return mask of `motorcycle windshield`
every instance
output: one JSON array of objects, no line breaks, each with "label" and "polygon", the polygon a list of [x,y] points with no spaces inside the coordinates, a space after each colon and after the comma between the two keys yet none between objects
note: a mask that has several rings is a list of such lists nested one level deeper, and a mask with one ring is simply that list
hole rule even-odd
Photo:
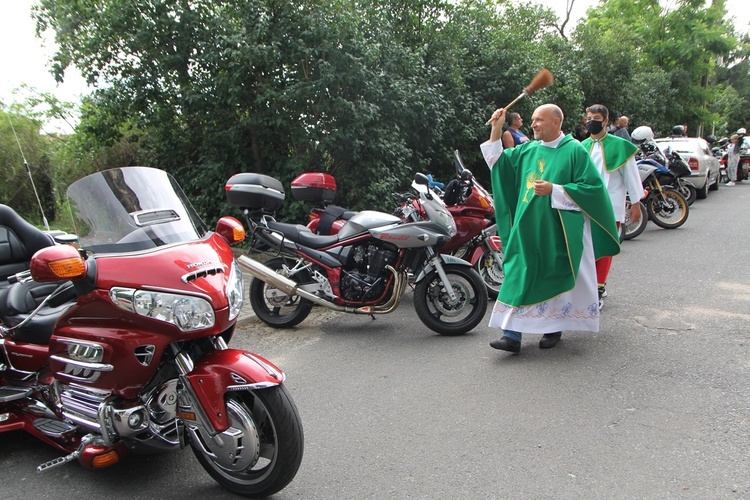
[{"label": "motorcycle windshield", "polygon": [[95,253],[116,253],[140,251],[176,243],[194,241],[202,238],[208,230],[173,177],[163,171],[147,167],[122,167],[99,172],[80,179],[68,187],[67,194],[73,226],[82,248]]}]

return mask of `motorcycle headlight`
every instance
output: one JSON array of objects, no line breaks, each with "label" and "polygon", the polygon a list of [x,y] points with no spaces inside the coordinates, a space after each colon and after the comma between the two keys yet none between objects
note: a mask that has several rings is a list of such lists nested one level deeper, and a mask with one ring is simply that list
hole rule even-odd
[{"label": "motorcycle headlight", "polygon": [[204,299],[197,297],[160,292],[156,292],[126,288],[115,287],[110,290],[110,298],[114,304],[123,309],[147,317],[173,324],[183,331],[193,331],[212,327],[215,323],[214,311],[210,303]]},{"label": "motorcycle headlight", "polygon": [[237,317],[243,305],[244,289],[244,283],[242,273],[235,260],[231,266],[226,290],[229,306],[229,319],[231,320]]}]

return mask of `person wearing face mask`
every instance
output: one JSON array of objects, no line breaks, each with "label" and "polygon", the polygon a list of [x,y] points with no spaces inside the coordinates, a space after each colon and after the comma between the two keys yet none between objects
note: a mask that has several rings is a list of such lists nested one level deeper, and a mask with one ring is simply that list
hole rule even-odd
[{"label": "person wearing face mask", "polygon": [[[630,200],[630,220],[637,221],[642,217],[639,200],[645,195],[635,160],[635,155],[638,149],[631,141],[608,133],[606,127],[608,123],[609,112],[605,105],[596,104],[586,108],[586,126],[590,133],[589,137],[581,143],[589,153],[594,163],[598,168],[609,193],[618,228],[625,219],[626,201]],[[596,269],[599,299],[599,309],[603,307],[604,299],[607,295],[606,284],[612,261],[612,257],[604,257],[596,261]]]},{"label": "person wearing face mask", "polygon": [[492,348],[517,353],[521,350],[522,333],[542,335],[538,346],[543,349],[554,347],[561,338],[562,330],[599,331],[599,315],[595,282],[595,261],[597,257],[619,253],[619,237],[609,196],[599,173],[581,144],[571,136],[562,134],[563,111],[553,103],[539,106],[533,113],[531,126],[535,140],[504,150],[501,137],[506,112],[502,108],[495,111],[490,120],[492,127],[489,140],[481,145],[481,150],[490,169],[498,234],[503,242],[505,279],[492,312],[489,326],[502,328],[502,337],[489,342]]}]

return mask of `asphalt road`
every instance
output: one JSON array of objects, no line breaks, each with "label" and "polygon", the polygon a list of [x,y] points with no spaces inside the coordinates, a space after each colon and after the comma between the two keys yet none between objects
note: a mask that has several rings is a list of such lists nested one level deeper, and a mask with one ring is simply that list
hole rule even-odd
[{"label": "asphalt road", "polygon": [[[567,332],[554,350],[538,350],[535,336],[526,336],[519,356],[496,351],[487,344],[497,333],[482,324],[467,336],[450,338],[435,335],[417,320],[409,295],[395,313],[372,318],[318,311],[294,330],[280,332],[246,319],[231,345],[259,353],[280,365],[288,374],[287,385],[298,406],[305,430],[305,456],[296,479],[274,499],[422,498],[750,498],[750,250],[750,182],[733,187],[724,187],[692,205],[688,222],[677,230],[663,230],[652,224],[638,238],[624,243],[622,254],[614,259],[600,334]],[[88,471],[74,463],[37,475],[35,466],[58,455],[56,451],[21,432],[0,435],[1,498],[232,498],[201,469],[191,452],[132,457],[108,471]]]}]

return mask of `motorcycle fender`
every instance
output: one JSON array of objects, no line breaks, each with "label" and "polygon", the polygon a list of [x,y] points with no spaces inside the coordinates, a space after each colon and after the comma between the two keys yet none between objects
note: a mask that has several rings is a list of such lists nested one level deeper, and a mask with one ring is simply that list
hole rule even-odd
[{"label": "motorcycle fender", "polygon": [[[187,378],[195,395],[207,418],[217,432],[222,432],[230,426],[224,397],[227,392],[236,391],[257,390],[279,385],[284,382],[285,376],[284,372],[269,361],[255,354],[245,351],[233,349],[226,349],[208,353],[197,360],[192,371],[187,374]],[[190,415],[182,415],[185,419],[190,420]]]},{"label": "motorcycle fender", "polygon": [[[501,241],[500,237],[495,235],[487,237],[485,241],[489,247],[491,251],[496,253],[501,251]],[[482,245],[478,245],[472,252],[469,258],[469,260],[472,265],[476,264],[476,263],[485,251],[485,247]]]},{"label": "motorcycle fender", "polygon": [[[466,266],[471,267],[470,263],[451,255],[443,254],[439,254],[444,264],[453,264],[462,265]],[[415,283],[417,283],[423,279],[426,275],[432,271],[434,267],[427,261],[424,266],[415,280]]]}]

